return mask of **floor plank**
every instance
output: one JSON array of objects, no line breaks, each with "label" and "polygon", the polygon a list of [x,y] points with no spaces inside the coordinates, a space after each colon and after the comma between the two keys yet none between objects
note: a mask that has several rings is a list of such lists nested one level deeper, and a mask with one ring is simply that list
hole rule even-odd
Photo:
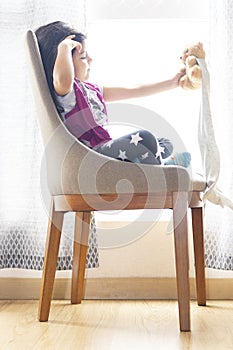
[{"label": "floor plank", "polygon": [[71,305],[66,301],[53,301],[50,314],[49,322],[41,323],[37,321],[38,301],[24,301],[0,301],[0,350],[48,350],[52,349],[61,350],[78,350],[99,350],[140,349],[144,350],[153,349],[175,350],[179,349],[186,350],[228,350],[233,349],[233,301],[208,301],[208,307],[198,307],[195,302],[191,302],[191,332],[179,333],[177,303],[173,301],[135,301],[104,300],[100,301],[86,300],[80,305]]}]

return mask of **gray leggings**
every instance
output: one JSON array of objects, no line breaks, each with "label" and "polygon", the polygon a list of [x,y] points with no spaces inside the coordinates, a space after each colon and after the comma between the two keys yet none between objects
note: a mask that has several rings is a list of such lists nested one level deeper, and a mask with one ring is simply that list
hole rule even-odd
[{"label": "gray leggings", "polygon": [[146,130],[138,130],[130,133],[108,142],[96,149],[97,152],[112,158],[135,163],[155,164],[160,165],[162,159],[165,159],[171,155],[173,150],[173,146],[170,140],[163,138],[156,138],[153,134]]}]

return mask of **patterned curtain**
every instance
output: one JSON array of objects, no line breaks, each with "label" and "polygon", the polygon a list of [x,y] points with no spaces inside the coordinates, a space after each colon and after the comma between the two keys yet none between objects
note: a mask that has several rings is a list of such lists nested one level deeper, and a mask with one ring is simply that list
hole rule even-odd
[{"label": "patterned curtain", "polygon": [[[64,2],[48,0],[0,0],[0,43],[1,47],[0,64],[0,104],[1,108],[0,127],[0,145],[1,149],[0,160],[1,169],[0,178],[0,268],[20,268],[41,270],[43,263],[43,258],[48,217],[45,206],[42,201],[40,190],[40,170],[43,151],[43,147],[37,120],[37,115],[31,89],[29,71],[27,65],[27,56],[25,42],[25,35],[28,28],[35,29],[39,26],[55,20],[70,22],[82,30],[85,26],[85,0],[68,0]],[[59,256],[58,269],[72,269],[73,214],[65,216],[64,231]],[[87,267],[94,267],[98,265],[98,256],[95,224],[93,216],[91,224],[90,246],[88,256]]]},{"label": "patterned curtain", "polygon": [[[209,58],[212,110],[215,125],[216,137],[220,153],[221,167],[218,185],[229,198],[233,198],[233,160],[232,156],[233,140],[233,63],[233,2],[230,0],[221,1],[215,0],[210,0],[210,37]],[[206,232],[205,240],[206,256],[206,266],[213,268],[227,270],[233,270],[233,211],[228,208],[223,208],[207,203],[205,216],[206,220],[205,226]]]}]

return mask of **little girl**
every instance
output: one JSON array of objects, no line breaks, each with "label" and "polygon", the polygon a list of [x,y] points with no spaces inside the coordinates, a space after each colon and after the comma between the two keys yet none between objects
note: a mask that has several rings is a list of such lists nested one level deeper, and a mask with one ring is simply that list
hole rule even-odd
[{"label": "little girl", "polygon": [[88,82],[90,67],[92,60],[88,53],[87,49],[86,36],[70,26],[66,23],[57,21],[36,29],[36,33],[49,87],[53,98],[63,121],[72,134],[89,147],[100,153],[110,157],[124,161],[152,164],[179,165],[189,167],[191,155],[187,152],[172,154],[173,146],[169,140],[164,138],[158,138],[147,130],[138,130],[130,134],[124,135],[116,139],[112,139],[105,127],[108,123],[105,102],[147,96],[175,88],[179,86],[179,81],[185,72],[181,71],[171,79],[157,83],[130,88],[120,87],[101,87]]}]

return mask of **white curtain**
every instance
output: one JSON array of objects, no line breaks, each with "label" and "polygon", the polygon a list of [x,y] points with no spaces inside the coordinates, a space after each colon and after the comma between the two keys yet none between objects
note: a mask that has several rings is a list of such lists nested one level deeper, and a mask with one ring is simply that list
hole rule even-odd
[{"label": "white curtain", "polygon": [[[228,198],[233,198],[233,160],[232,156],[233,142],[233,63],[233,4],[232,0],[220,1],[216,0],[209,1],[210,7],[210,38],[209,57],[210,85],[212,109],[212,114],[215,127],[216,138],[220,153],[220,160],[221,164],[220,175],[218,182],[218,187],[226,194]],[[233,270],[233,211],[228,208],[222,208],[207,202],[205,214],[205,233],[206,265],[212,268],[228,270]]]},{"label": "white curtain", "polygon": [[[0,127],[0,210],[0,268],[16,268],[41,269],[43,264],[43,257],[48,217],[41,198],[40,187],[40,169],[43,149],[30,82],[25,43],[25,34],[28,29],[35,29],[39,26],[57,20],[69,22],[82,30],[85,26],[85,0],[54,1],[50,0],[1,0],[0,5],[0,83],[0,104],[1,108]],[[63,237],[59,255],[58,269],[70,269],[72,265],[72,215],[65,220],[65,233]],[[98,257],[95,225],[93,217],[91,228],[91,239],[88,257],[88,267],[98,266]]]},{"label": "white curtain", "polygon": [[[207,53],[207,61],[210,74],[211,106],[215,135],[220,155],[220,175],[216,186],[228,198],[232,200],[233,196],[233,159],[231,153],[233,146],[233,35],[233,0],[220,0],[191,1],[177,0],[172,2],[168,0],[126,0],[122,1],[108,0],[87,0],[87,7],[88,21],[95,30],[95,20],[100,26],[102,20],[119,19],[118,24],[128,20],[132,29],[134,19],[143,19],[149,23],[151,19],[180,19],[181,25],[188,17],[193,32],[197,32],[193,19],[206,19],[206,14],[209,13],[209,37],[204,46]],[[233,211],[227,207],[223,208],[207,201],[205,209],[205,234],[206,266],[218,269],[233,270]],[[183,43],[188,30],[183,23],[182,30],[183,34],[177,35],[173,42],[177,47],[182,39]],[[166,41],[166,32],[162,29],[159,33],[170,51],[172,46],[171,40],[172,34],[169,33],[169,37]],[[152,40],[154,46],[158,51],[161,46],[156,37],[155,30],[147,33]],[[116,32],[123,41],[126,37],[117,28]],[[163,50],[161,67],[167,57]],[[158,103],[153,95],[153,102],[158,109]],[[193,91],[190,102],[193,110]],[[154,57],[158,65],[159,57]],[[142,21],[139,28],[143,27]],[[103,49],[107,46],[105,42]],[[185,133],[189,135],[190,130]],[[149,43],[149,50],[152,50]],[[158,96],[161,101],[162,96]],[[188,110],[192,109],[188,105]],[[191,139],[191,143],[196,143]],[[197,131],[195,134],[197,139]]]}]

